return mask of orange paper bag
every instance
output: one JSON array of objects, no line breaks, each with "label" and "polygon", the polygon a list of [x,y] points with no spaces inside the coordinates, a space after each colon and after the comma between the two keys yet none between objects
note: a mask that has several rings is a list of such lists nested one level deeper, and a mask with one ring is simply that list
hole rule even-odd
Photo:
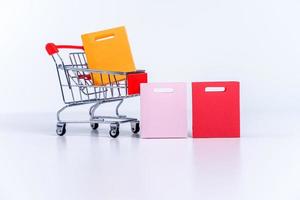
[{"label": "orange paper bag", "polygon": [[[109,71],[113,71],[128,72],[136,70],[130,48],[125,27],[118,27],[102,31],[84,34],[82,35],[82,39],[84,48],[86,55],[89,69],[93,69]],[[109,75],[104,75],[100,78],[100,74],[92,73],[92,78],[95,85],[105,85],[114,82],[126,79],[125,75],[115,75],[117,76]]]}]

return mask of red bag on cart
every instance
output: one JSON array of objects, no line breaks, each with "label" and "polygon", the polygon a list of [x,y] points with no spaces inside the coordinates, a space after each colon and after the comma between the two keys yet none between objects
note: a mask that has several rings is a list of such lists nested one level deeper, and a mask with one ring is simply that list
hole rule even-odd
[{"label": "red bag on cart", "polygon": [[239,82],[193,82],[192,85],[193,126],[193,138],[219,138],[236,137],[240,137],[240,103],[239,86]]}]

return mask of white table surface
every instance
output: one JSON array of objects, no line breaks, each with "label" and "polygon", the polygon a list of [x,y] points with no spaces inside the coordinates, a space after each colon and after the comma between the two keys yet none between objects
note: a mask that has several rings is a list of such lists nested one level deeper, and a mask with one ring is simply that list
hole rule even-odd
[{"label": "white table surface", "polygon": [[121,130],[122,134],[116,139],[110,138],[107,133],[108,127],[100,127],[98,132],[93,131],[86,125],[80,125],[68,126],[68,131],[65,137],[55,136],[55,115],[40,116],[36,115],[17,115],[2,116],[0,126],[0,200],[51,200],[58,199],[69,200],[124,199],[128,200],[153,199],[200,199],[209,200],[226,199],[230,200],[277,199],[300,199],[300,136],[295,135],[255,136],[244,136],[239,139],[149,139],[141,139],[131,136],[126,126]]}]

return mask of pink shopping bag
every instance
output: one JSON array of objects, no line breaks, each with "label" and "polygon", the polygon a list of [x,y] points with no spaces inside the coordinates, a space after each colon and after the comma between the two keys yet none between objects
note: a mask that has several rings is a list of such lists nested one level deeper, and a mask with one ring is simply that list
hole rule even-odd
[{"label": "pink shopping bag", "polygon": [[141,92],[140,96],[141,106],[141,138],[182,138],[187,137],[187,92],[185,83],[146,83],[141,85]]}]

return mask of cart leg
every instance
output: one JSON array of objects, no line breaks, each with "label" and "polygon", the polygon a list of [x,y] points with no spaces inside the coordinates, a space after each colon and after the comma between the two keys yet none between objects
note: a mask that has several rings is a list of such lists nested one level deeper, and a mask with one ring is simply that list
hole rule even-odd
[{"label": "cart leg", "polygon": [[66,133],[66,122],[64,122],[62,121],[60,116],[63,111],[67,108],[75,106],[83,105],[83,103],[80,103],[76,104],[70,104],[66,105],[57,111],[57,120],[56,131],[57,135],[62,136]]},{"label": "cart leg", "polygon": [[[90,117],[91,122],[93,120],[95,116],[95,112],[97,108],[101,105],[102,102],[97,102],[97,103],[90,107],[89,113]],[[99,123],[95,123],[94,122],[90,123],[91,128],[94,130],[95,130],[99,127]]]},{"label": "cart leg", "polygon": [[67,108],[77,106],[84,105],[84,103],[80,103],[76,104],[69,104],[63,107],[57,111],[57,121],[60,122],[61,122],[60,116],[61,112],[65,110]]},{"label": "cart leg", "polygon": [[57,111],[57,122],[58,120],[56,127],[56,134],[60,136],[63,136],[66,132],[66,123],[61,121],[60,115],[62,111],[63,111],[67,108],[71,106],[69,105],[67,105],[63,107]]},{"label": "cart leg", "polygon": [[67,105],[63,107],[57,111],[57,121],[60,122],[61,122],[60,116],[61,112],[65,110],[65,109],[69,107],[69,105]]},{"label": "cart leg", "polygon": [[120,115],[119,113],[119,109],[124,100],[123,99],[121,100],[120,101],[116,107],[116,113],[117,117],[122,118],[126,118],[126,115]]},{"label": "cart leg", "polygon": [[96,115],[94,115],[96,110],[102,103],[102,101],[101,101],[99,102],[98,102],[91,106],[89,112],[90,117],[92,118]]}]

